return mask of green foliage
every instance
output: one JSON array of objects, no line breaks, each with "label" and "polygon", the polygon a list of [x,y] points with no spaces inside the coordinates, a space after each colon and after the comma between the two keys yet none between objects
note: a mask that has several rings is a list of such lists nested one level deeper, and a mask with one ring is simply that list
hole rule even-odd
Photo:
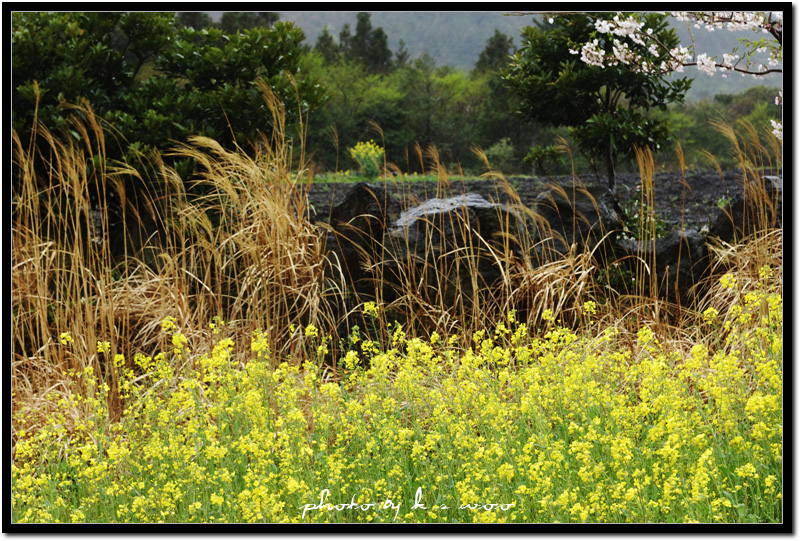
[{"label": "green foliage", "polygon": [[477,134],[476,126],[466,119],[464,113],[479,109],[482,96],[479,87],[473,84],[465,74],[448,67],[436,67],[432,57],[424,56],[411,62],[407,69],[400,72],[400,89],[405,89],[403,104],[406,114],[406,122],[416,137],[416,141],[425,149],[434,144],[442,157],[441,161],[446,163],[463,162],[470,143]]},{"label": "green foliage", "polygon": [[630,265],[626,265],[622,262],[616,261],[598,270],[594,278],[596,283],[602,287],[607,287],[617,293],[627,294],[636,291],[636,276],[634,271]]},{"label": "green foliage", "polygon": [[629,239],[638,240],[646,239],[653,235],[656,238],[662,238],[667,236],[670,232],[666,222],[657,215],[654,208],[647,204],[642,202],[641,185],[626,200],[620,201],[620,206],[623,210],[625,226],[624,236]]},{"label": "green foliage", "polygon": [[395,53],[394,61],[395,67],[403,67],[409,60],[410,54],[406,47],[406,43],[402,38],[399,41],[398,49]]},{"label": "green foliage", "polygon": [[485,154],[490,163],[493,167],[502,171],[510,171],[515,165],[515,149],[508,137],[502,139],[487,149],[486,148]]},{"label": "green foliage", "polygon": [[392,54],[389,49],[386,34],[381,27],[373,29],[370,19],[370,14],[366,12],[360,12],[357,16],[356,32],[342,53],[347,60],[354,60],[363,64],[370,73],[384,73],[389,70]]},{"label": "green foliage", "polygon": [[[654,111],[649,114],[661,122],[666,122],[673,133],[679,134],[679,140],[684,154],[685,166],[689,169],[704,169],[709,167],[709,155],[713,156],[723,169],[730,169],[736,167],[737,161],[731,152],[729,140],[721,135],[712,123],[722,121],[736,127],[742,121],[751,123],[758,131],[771,129],[770,120],[780,116],[780,107],[773,102],[780,88],[761,86],[751,88],[740,94],[719,94],[712,99],[706,99],[685,104],[676,104],[663,111]],[[659,161],[677,168],[673,149],[665,148],[658,156]]]},{"label": "green foliage", "polygon": [[125,106],[128,95],[138,84],[137,78],[143,66],[158,55],[168,45],[172,28],[172,13],[57,13],[12,13],[12,126],[25,141],[33,126],[34,113],[38,107],[38,119],[51,128],[65,128],[67,115],[62,105],[78,102],[81,97],[89,100],[99,112]]},{"label": "green foliage", "polygon": [[177,32],[172,48],[161,56],[155,65],[167,81],[154,80],[152,84],[174,86],[173,96],[180,95],[186,99],[182,102],[178,98],[169,109],[178,113],[189,124],[187,133],[199,133],[213,137],[227,147],[234,143],[246,148],[246,143],[255,140],[259,132],[269,133],[272,116],[258,86],[258,81],[264,81],[285,107],[288,125],[297,125],[310,111],[324,100],[324,91],[313,79],[294,77],[300,75],[301,57],[300,45],[304,38],[302,30],[289,23],[278,23],[269,28],[258,27],[231,35],[216,29],[197,30],[185,28]]},{"label": "green foliage", "polygon": [[199,30],[205,28],[213,26],[213,22],[210,16],[203,12],[178,12],[176,15],[176,19],[178,24]]},{"label": "green foliage", "polygon": [[[258,27],[231,35],[214,28],[197,29],[177,26],[173,13],[14,13],[12,31],[12,125],[24,142],[30,137],[37,108],[39,121],[56,132],[67,128],[70,111],[64,107],[85,98],[99,117],[111,124],[123,143],[120,148],[107,147],[108,159],[132,158],[154,148],[162,150],[193,135],[207,135],[229,148],[235,144],[247,149],[263,133],[270,133],[273,118],[259,85],[267,85],[286,109],[287,129],[296,129],[301,119],[325,100],[325,90],[301,71],[303,31],[289,23],[278,23],[270,28]],[[73,138],[86,137],[73,132]]]},{"label": "green foliage", "polygon": [[484,73],[488,71],[498,71],[506,66],[509,62],[511,49],[513,49],[513,39],[496,29],[494,35],[487,41],[486,46],[479,56],[474,68],[474,73]]},{"label": "green foliage", "polygon": [[[393,67],[393,55],[388,45],[388,38],[386,33],[381,27],[373,28],[370,18],[370,13],[358,12],[355,34],[351,34],[349,23],[344,24],[339,34],[338,45],[330,32],[327,25],[323,28],[317,39],[315,50],[319,52],[328,64],[347,62],[360,64],[370,73],[388,73]],[[401,62],[405,62],[405,55]]]},{"label": "green foliage", "polygon": [[219,22],[218,27],[224,31],[231,34],[259,27],[270,27],[277,23],[280,15],[276,12],[224,12]]},{"label": "green foliage", "polygon": [[319,52],[319,53],[327,64],[330,64],[338,60],[338,45],[327,27],[325,27],[317,39],[314,49]]},{"label": "green foliage", "polygon": [[[613,44],[607,35],[596,32],[591,15],[571,14],[557,17],[554,22],[524,29],[522,46],[516,53],[503,78],[520,99],[520,110],[527,117],[546,126],[567,126],[578,145],[593,161],[603,163],[608,174],[610,187],[614,187],[614,172],[616,163],[632,159],[634,147],[650,147],[655,151],[667,141],[668,132],[664,124],[643,114],[651,108],[665,109],[669,103],[681,102],[690,85],[687,79],[668,80],[659,76],[635,72],[625,65],[599,67],[586,64],[572,51],[580,44],[597,39],[603,49],[611,51]],[[667,27],[666,16],[648,13],[645,17],[646,25],[668,49],[678,43],[675,32]],[[643,48],[636,51],[657,66],[662,59]],[[605,14],[594,14],[602,19]]]},{"label": "green foliage", "polygon": [[377,145],[371,140],[364,142],[360,142],[350,149],[350,156],[358,162],[365,176],[371,181],[379,176],[383,167],[384,149]]},{"label": "green foliage", "polygon": [[566,163],[563,156],[563,148],[559,145],[552,144],[545,147],[538,145],[531,148],[524,161],[532,165],[538,173],[551,174],[553,167],[562,166]]}]

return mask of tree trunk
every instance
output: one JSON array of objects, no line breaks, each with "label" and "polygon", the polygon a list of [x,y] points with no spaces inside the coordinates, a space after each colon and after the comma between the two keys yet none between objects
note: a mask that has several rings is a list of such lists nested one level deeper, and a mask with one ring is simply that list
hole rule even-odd
[{"label": "tree trunk", "polygon": [[608,182],[609,190],[613,193],[615,190],[615,173],[614,162],[612,152],[610,148],[608,148],[606,156],[606,166],[608,178]]}]

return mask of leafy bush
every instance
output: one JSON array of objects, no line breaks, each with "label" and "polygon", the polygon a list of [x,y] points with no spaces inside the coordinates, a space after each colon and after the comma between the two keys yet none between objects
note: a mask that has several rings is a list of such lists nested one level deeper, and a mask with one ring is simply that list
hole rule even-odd
[{"label": "leafy bush", "polygon": [[[262,133],[270,133],[275,120],[264,98],[264,86],[284,105],[286,129],[299,139],[299,123],[326,99],[325,90],[301,69],[301,43],[304,39],[303,31],[289,23],[278,23],[270,28],[256,28],[231,35],[217,29],[196,30],[177,26],[172,13],[57,13],[34,12],[12,14],[12,124],[22,141],[30,141],[36,120],[56,134],[69,129],[70,114],[82,114],[68,107],[85,98],[99,117],[113,127],[121,145],[107,144],[104,158],[137,161],[142,152],[157,149],[164,151],[176,141],[186,141],[190,135],[211,136],[228,150],[237,145],[250,152]],[[71,130],[68,134],[75,142],[95,135]]]},{"label": "leafy bush", "polygon": [[533,165],[537,173],[542,174],[549,174],[552,169],[565,164],[563,153],[564,149],[562,145],[551,144],[545,147],[539,145],[532,147],[524,159],[525,162]]},{"label": "leafy bush", "polygon": [[515,150],[509,138],[503,138],[488,148],[485,152],[487,158],[494,168],[507,172],[517,169],[515,161]]}]

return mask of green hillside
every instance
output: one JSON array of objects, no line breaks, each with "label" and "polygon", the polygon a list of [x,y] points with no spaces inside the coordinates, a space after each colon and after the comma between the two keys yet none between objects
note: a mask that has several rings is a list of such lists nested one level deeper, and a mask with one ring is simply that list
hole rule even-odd
[{"label": "green hillside", "polygon": [[[515,45],[519,42],[519,29],[532,23],[532,16],[506,16],[501,12],[377,12],[372,12],[371,20],[374,27],[382,26],[388,35],[390,48],[397,50],[400,39],[404,41],[412,59],[426,52],[434,58],[438,65],[450,65],[457,68],[470,69],[496,28],[515,38]],[[312,44],[326,24],[333,35],[337,36],[343,25],[348,22],[354,29],[356,21],[356,12],[280,12],[281,20],[294,21],[303,28]]]},{"label": "green hillside", "polygon": [[[514,38],[515,45],[519,45],[519,30],[533,22],[533,16],[519,16],[505,15],[501,12],[387,12],[375,11],[370,18],[374,27],[382,26],[388,35],[390,48],[395,52],[399,47],[399,43],[402,39],[412,59],[426,53],[433,57],[438,65],[448,65],[463,69],[471,69],[495,28]],[[718,74],[713,77],[698,76],[687,97],[690,102],[721,93],[737,94],[757,85],[782,86],[782,74],[772,74],[763,78],[736,75],[725,79]],[[344,24],[350,24],[351,30],[355,27],[357,11],[346,12],[280,12],[280,20],[296,22],[305,31],[308,43],[313,45],[322,30],[326,25],[333,36],[337,37]],[[710,33],[704,30],[691,29],[699,51],[708,51],[711,55],[730,51],[744,34],[721,31]],[[692,43],[685,23],[675,21],[674,25],[684,43]],[[691,77],[698,75],[694,68],[688,68],[686,74]]]}]

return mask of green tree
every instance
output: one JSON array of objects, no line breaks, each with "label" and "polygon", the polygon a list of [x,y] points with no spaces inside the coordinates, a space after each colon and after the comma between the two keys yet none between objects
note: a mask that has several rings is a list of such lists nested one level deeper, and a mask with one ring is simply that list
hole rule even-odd
[{"label": "green tree", "polygon": [[398,49],[395,53],[395,56],[393,60],[394,67],[402,67],[408,62],[410,55],[406,47],[406,44],[404,40],[400,39],[399,42]]},{"label": "green tree", "polygon": [[[173,14],[129,12],[121,13],[14,13],[12,21],[12,126],[25,142],[32,132],[35,111],[40,122],[57,133],[68,129],[71,111],[64,107],[86,99],[100,118],[112,125],[122,144],[119,148],[108,145],[108,159],[122,159],[148,149],[166,150],[175,141],[185,141],[190,134],[212,136],[229,149],[235,143],[246,150],[261,132],[269,133],[272,117],[265,104],[259,84],[266,83],[283,104],[287,114],[287,129],[292,130],[305,115],[325,101],[324,89],[301,69],[303,32],[290,23],[278,23],[270,28],[257,27],[231,36],[216,28],[198,30],[187,27],[176,28]],[[74,133],[67,136],[81,138],[80,134]]]},{"label": "green tree", "polygon": [[279,14],[275,12],[224,12],[218,25],[219,28],[228,33],[235,33],[259,27],[269,28],[279,21]]},{"label": "green tree", "polygon": [[372,73],[385,73],[389,70],[392,58],[392,53],[388,46],[388,39],[386,33],[381,27],[373,28],[370,13],[366,12],[358,12],[355,33],[350,37],[349,30],[349,25],[345,25],[340,34],[340,45],[342,53],[345,59],[361,63]]},{"label": "green tree", "polygon": [[496,29],[493,35],[487,40],[486,45],[470,74],[473,84],[482,89],[483,98],[477,113],[475,136],[474,143],[486,150],[491,164],[506,173],[519,172],[522,167],[522,160],[516,158],[524,155],[535,140],[537,136],[543,134],[543,130],[537,129],[533,123],[513,113],[518,107],[518,99],[505,85],[501,77],[502,70],[509,64],[514,48],[512,38]]},{"label": "green tree", "polygon": [[488,39],[485,48],[480,54],[473,71],[474,74],[480,74],[489,71],[498,71],[509,63],[510,59],[510,54],[513,48],[513,38],[495,29],[493,36]]},{"label": "green tree", "polygon": [[[667,79],[660,74],[635,71],[621,63],[606,65],[591,65],[581,60],[578,54],[590,55],[593,47],[614,54],[627,54],[613,34],[597,32],[594,21],[612,18],[610,14],[570,14],[557,17],[551,24],[545,23],[523,29],[523,43],[505,72],[504,79],[520,99],[520,110],[523,115],[546,126],[566,126],[580,148],[594,162],[604,163],[610,190],[615,188],[615,165],[631,158],[635,147],[649,147],[655,152],[671,138],[667,123],[645,115],[652,108],[664,109],[672,102],[682,102],[691,82],[687,78]],[[667,50],[679,44],[675,30],[668,28],[665,14],[651,13],[644,16],[644,27],[650,29]],[[666,59],[665,52],[658,53],[635,44],[637,55],[657,67]],[[588,50],[580,45],[586,43],[592,45]]]},{"label": "green tree", "polygon": [[371,71],[377,73],[387,73],[391,67],[392,59],[393,55],[388,45],[388,38],[382,27],[379,27],[372,32],[370,39],[369,53],[365,60],[366,64]]},{"label": "green tree", "polygon": [[351,46],[352,36],[350,27],[349,23],[345,23],[342,28],[339,34],[339,53],[342,57],[350,59],[351,54]]},{"label": "green tree", "polygon": [[213,22],[210,16],[203,12],[178,12],[176,15],[178,24],[184,26],[190,27],[199,30],[213,26]]},{"label": "green tree", "polygon": [[325,26],[318,37],[314,49],[319,52],[327,64],[331,64],[339,59],[339,54],[338,47],[334,39],[327,26]]},{"label": "green tree", "polygon": [[369,49],[371,37],[373,29],[371,22],[371,15],[367,12],[358,12],[355,30],[349,52],[349,59],[356,59],[365,64],[364,60],[369,56]]}]

